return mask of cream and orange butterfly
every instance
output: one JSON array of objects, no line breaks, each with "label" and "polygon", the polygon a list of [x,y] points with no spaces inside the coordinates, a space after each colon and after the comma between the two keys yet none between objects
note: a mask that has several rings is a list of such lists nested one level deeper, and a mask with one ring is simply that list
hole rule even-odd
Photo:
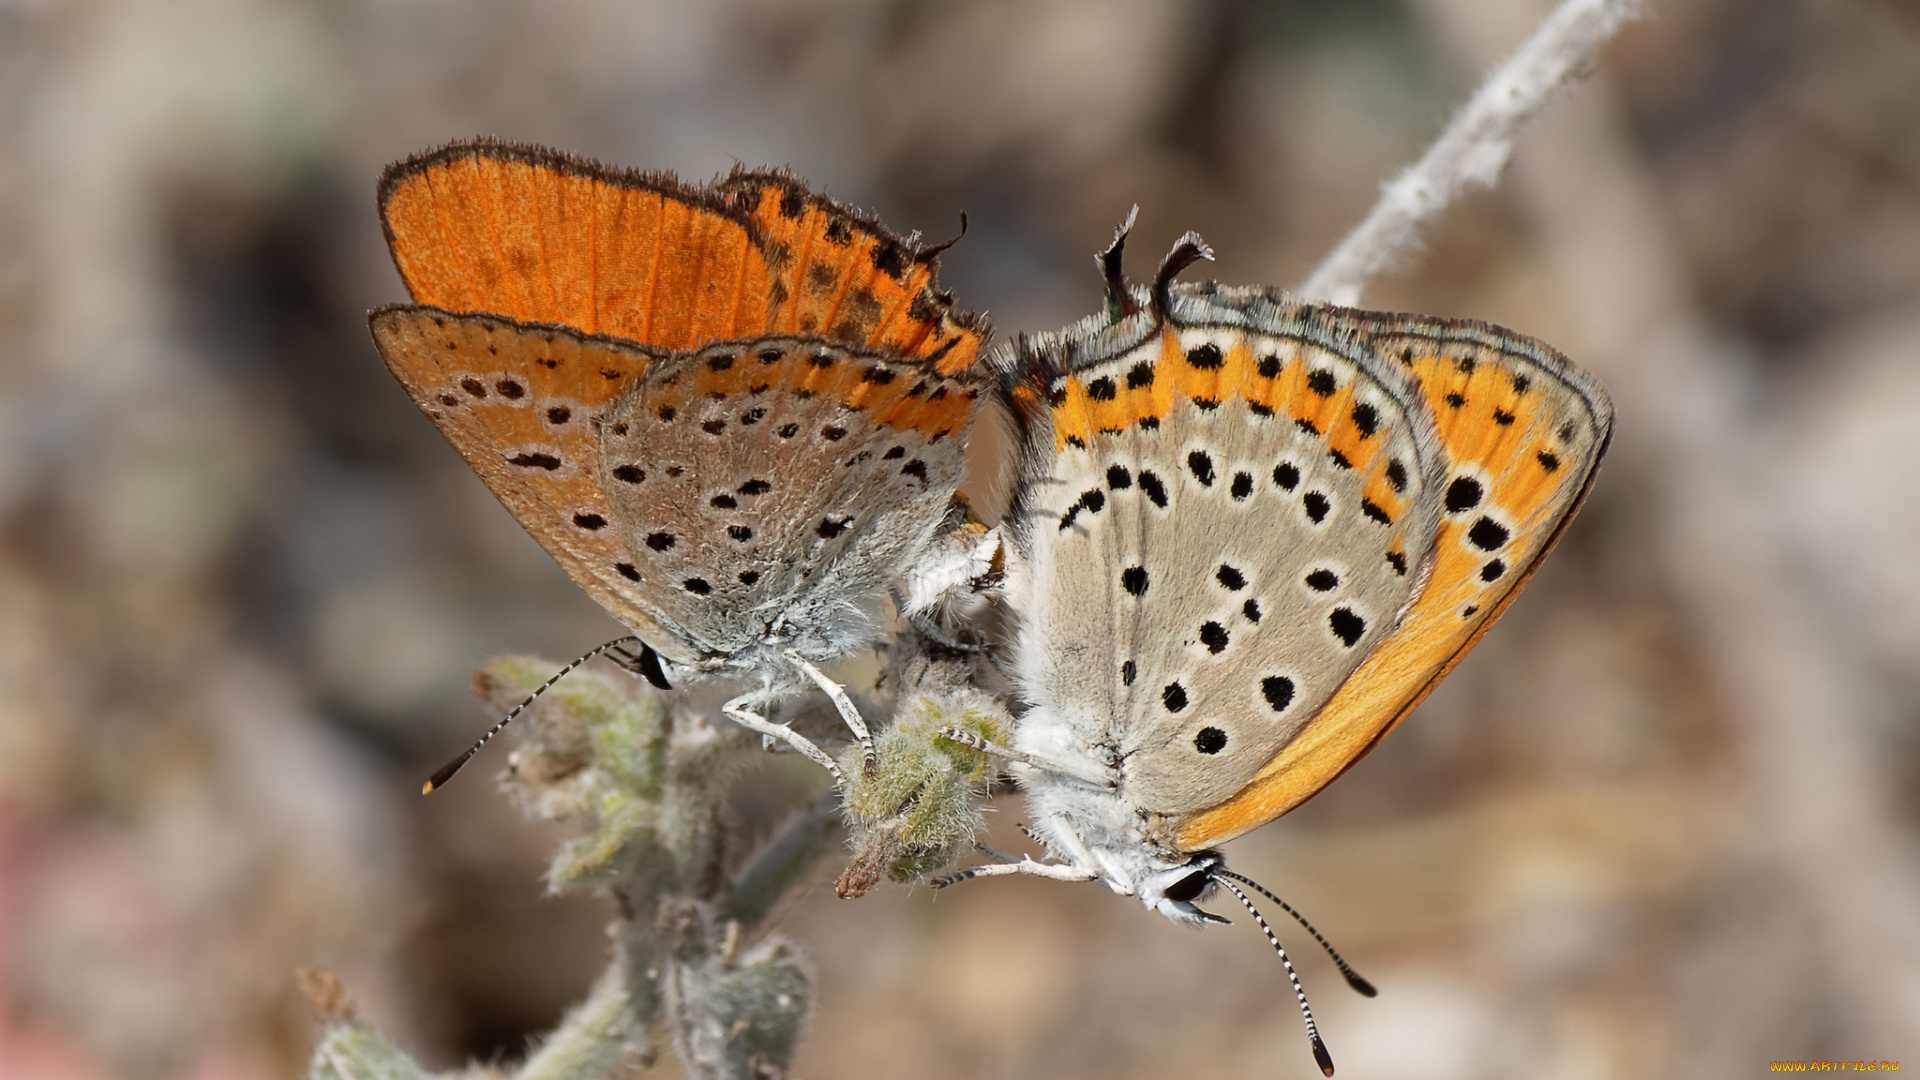
[{"label": "cream and orange butterfly", "polygon": [[[1105,884],[1180,923],[1221,921],[1194,903],[1220,886],[1254,909],[1216,847],[1297,807],[1364,755],[1445,676],[1512,601],[1583,501],[1608,441],[1612,409],[1598,384],[1545,344],[1483,323],[1370,312],[1292,301],[1277,290],[1173,282],[1180,270],[1211,253],[1193,233],[1176,244],[1147,290],[1128,287],[1118,266],[1126,225],[1102,258],[1110,310],[1062,332],[1017,341],[1003,359],[1024,438],[1021,477],[1006,524],[1015,545],[1004,594],[1018,619],[1008,670],[1026,706],[1003,753],[1026,792],[1035,834],[1055,858],[988,863],[951,878],[1020,873]],[[1329,1076],[1333,1067],[1301,995],[1316,1058]]]}]

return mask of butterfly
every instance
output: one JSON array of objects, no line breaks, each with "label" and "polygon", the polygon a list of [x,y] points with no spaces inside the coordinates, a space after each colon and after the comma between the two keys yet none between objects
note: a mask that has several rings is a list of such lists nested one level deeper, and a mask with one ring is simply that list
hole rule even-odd
[{"label": "butterfly", "polygon": [[662,689],[683,678],[740,680],[750,687],[723,710],[757,732],[786,740],[837,774],[824,750],[753,711],[813,681],[830,692],[863,740],[859,715],[817,667],[869,647],[881,633],[875,606],[904,575],[949,549],[967,431],[993,376],[979,361],[985,321],[957,311],[936,283],[938,251],[816,193],[785,172],[739,170],[709,185],[686,185],[669,174],[628,171],[534,147],[484,140],[452,144],[390,166],[378,184],[380,215],[392,256],[413,302],[376,309],[369,321],[379,353],[404,389],[518,521],[592,598],[630,629],[628,662]]},{"label": "butterfly", "polygon": [[[987,863],[945,880],[1011,873],[1103,883],[1179,923],[1223,922],[1196,903],[1219,886],[1260,917],[1216,848],[1296,807],[1365,755],[1451,670],[1512,601],[1584,500],[1609,439],[1612,410],[1600,385],[1547,345],[1485,323],[1370,312],[1295,301],[1271,288],[1175,283],[1179,272],[1212,252],[1191,232],[1177,243],[1145,290],[1127,285],[1119,266],[1130,218],[1101,258],[1109,309],[1061,332],[1017,340],[1000,359],[1021,433],[1020,481],[1005,523],[1013,544],[1004,597],[1018,619],[1007,667],[1024,704],[1007,747],[954,731],[948,737],[1003,754],[1025,791],[1034,835],[1054,857]],[[1333,1068],[1301,994],[1316,1057],[1329,1076]]]}]

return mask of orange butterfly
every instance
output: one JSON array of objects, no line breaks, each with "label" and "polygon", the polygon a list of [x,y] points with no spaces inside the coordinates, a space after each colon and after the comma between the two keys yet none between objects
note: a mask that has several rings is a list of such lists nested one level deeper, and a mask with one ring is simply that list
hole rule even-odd
[{"label": "orange butterfly", "polygon": [[813,744],[756,712],[812,680],[831,688],[817,667],[869,646],[878,634],[875,607],[893,583],[943,550],[968,427],[989,377],[979,359],[984,322],[956,312],[936,283],[936,253],[780,173],[739,170],[712,185],[687,185],[666,174],[624,171],[533,147],[482,141],[450,145],[391,166],[379,182],[379,208],[393,258],[415,303],[381,308],[370,317],[374,340],[392,373],[512,514],[595,600],[636,633],[633,666],[663,688],[681,676],[730,678],[750,684],[724,711],[753,730],[784,739],[833,771],[833,762]]}]

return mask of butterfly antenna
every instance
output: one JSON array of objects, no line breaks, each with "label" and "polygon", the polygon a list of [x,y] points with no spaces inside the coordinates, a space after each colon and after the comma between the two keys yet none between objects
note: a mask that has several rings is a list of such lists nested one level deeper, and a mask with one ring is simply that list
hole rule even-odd
[{"label": "butterfly antenna", "polygon": [[1117,228],[1113,239],[1109,246],[1097,256],[1097,263],[1107,287],[1109,308],[1116,319],[1130,316],[1139,312],[1139,305],[1126,280],[1122,263],[1124,244],[1137,218],[1138,208],[1137,203],[1130,210],[1126,218]]},{"label": "butterfly antenna", "polygon": [[966,235],[968,227],[968,221],[966,213],[962,211],[959,216],[959,233],[951,239],[936,245],[919,250],[913,257],[913,261],[917,263],[925,263],[930,261],[959,242]]},{"label": "butterfly antenna", "polygon": [[1159,265],[1150,292],[1150,299],[1156,320],[1163,323],[1167,321],[1171,306],[1171,287],[1174,279],[1183,271],[1197,261],[1214,259],[1214,253],[1197,232],[1189,231],[1179,238]]},{"label": "butterfly antenna", "polygon": [[[630,643],[642,644],[642,662],[648,656],[653,655],[653,651],[636,637],[628,636],[610,641],[598,646],[564,666],[517,705],[462,753],[435,772],[423,785],[422,794],[430,794],[446,784],[482,747],[558,681],[588,661],[602,654]],[[653,665],[658,666],[657,656]]]},{"label": "butterfly antenna", "polygon": [[1263,886],[1251,879],[1217,866],[1212,872],[1215,877],[1230,877],[1250,887],[1280,906],[1300,924],[1324,949],[1336,965],[1351,988],[1366,997],[1376,997],[1378,992],[1372,984],[1357,973],[1315,927],[1285,901]]},{"label": "butterfly antenna", "polygon": [[1220,877],[1216,869],[1214,879],[1235,895],[1256,921],[1279,957],[1294,988],[1303,1016],[1315,1060],[1325,1077],[1334,1076],[1334,1065],[1318,1029],[1299,978],[1284,948],[1264,918],[1245,893],[1230,881]]}]

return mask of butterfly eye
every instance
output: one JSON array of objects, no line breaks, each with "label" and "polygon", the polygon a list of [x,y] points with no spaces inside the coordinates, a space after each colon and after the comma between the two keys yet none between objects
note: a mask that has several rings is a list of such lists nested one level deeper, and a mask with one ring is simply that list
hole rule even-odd
[{"label": "butterfly eye", "polygon": [[1196,899],[1205,891],[1211,880],[1206,871],[1196,871],[1175,882],[1166,888],[1163,894],[1166,899],[1178,903],[1190,902]]}]

